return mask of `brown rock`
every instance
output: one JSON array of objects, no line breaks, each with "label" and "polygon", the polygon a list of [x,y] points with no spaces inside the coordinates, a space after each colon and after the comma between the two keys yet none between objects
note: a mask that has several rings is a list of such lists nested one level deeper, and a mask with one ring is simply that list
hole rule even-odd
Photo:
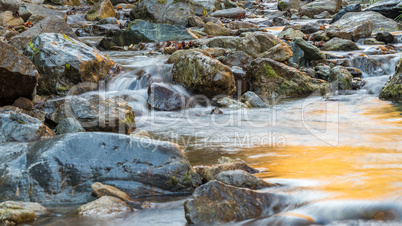
[{"label": "brown rock", "polygon": [[13,15],[13,12],[10,11],[0,12],[0,26],[16,26],[24,24],[24,20],[21,18]]},{"label": "brown rock", "polygon": [[13,104],[13,106],[15,106],[21,108],[21,109],[29,111],[32,110],[33,104],[31,100],[27,98],[21,97],[17,99]]},{"label": "brown rock", "polygon": [[263,53],[258,57],[263,58],[268,58],[281,62],[289,60],[292,56],[293,58],[293,53],[291,48],[287,43],[283,42],[282,42],[271,48],[267,51]]},{"label": "brown rock", "polygon": [[97,21],[110,17],[116,17],[116,13],[112,4],[110,1],[111,0],[102,0],[104,1],[99,2],[92,7],[85,16],[85,19],[91,21]]},{"label": "brown rock", "polygon": [[104,196],[92,202],[85,204],[78,208],[77,213],[80,215],[88,216],[95,215],[104,215],[108,214],[121,213],[133,211],[133,209],[127,205],[124,201],[118,198],[109,196]]},{"label": "brown rock", "polygon": [[204,28],[204,32],[210,35],[217,36],[229,36],[231,35],[231,31],[228,29],[211,22],[209,22],[205,24]]},{"label": "brown rock", "polygon": [[132,198],[124,192],[112,186],[102,184],[102,183],[97,182],[93,184],[92,183],[91,187],[94,194],[99,198],[105,196],[110,196],[118,198],[124,201],[130,200]]}]

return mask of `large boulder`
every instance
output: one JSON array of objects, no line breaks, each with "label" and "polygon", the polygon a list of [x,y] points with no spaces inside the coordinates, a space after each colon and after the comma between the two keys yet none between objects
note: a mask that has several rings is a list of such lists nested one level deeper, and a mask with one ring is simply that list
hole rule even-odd
[{"label": "large boulder", "polygon": [[22,113],[10,112],[0,112],[0,143],[16,141],[21,142],[25,142],[36,141],[50,138],[55,135],[53,131],[45,125],[38,119],[32,117],[28,115]]},{"label": "large boulder", "polygon": [[364,9],[364,11],[372,11],[380,13],[386,17],[393,19],[394,19],[400,15],[401,14],[402,2],[402,1],[398,0],[382,0],[380,1],[375,3]]},{"label": "large boulder", "polygon": [[326,43],[322,46],[322,49],[326,51],[348,51],[359,50],[359,47],[353,41],[344,39],[336,38],[332,38],[331,40]]},{"label": "large boulder", "polygon": [[110,196],[102,196],[102,197],[96,200],[89,203],[83,205],[78,208],[76,212],[80,215],[87,216],[101,215],[103,216],[109,214],[123,213],[133,211],[133,209],[127,205],[124,201],[118,198]]},{"label": "large boulder", "polygon": [[0,26],[4,26],[6,27],[10,26],[14,26],[23,25],[24,24],[24,20],[20,17],[15,17],[11,11],[3,11],[5,12],[0,12]]},{"label": "large boulder", "polygon": [[188,108],[188,101],[190,97],[178,89],[180,88],[169,84],[159,83],[153,83],[149,86],[148,93],[148,99],[147,101],[149,108],[163,111],[167,111],[182,110]]},{"label": "large boulder", "polygon": [[39,74],[34,65],[27,57],[18,52],[18,50],[12,46],[0,41],[0,106],[5,105],[12,105],[17,98],[24,97],[32,100],[36,94],[36,86],[37,88]]},{"label": "large boulder", "polygon": [[93,95],[88,97],[84,97],[74,96],[67,100],[62,104],[52,113],[48,117],[49,120],[57,124],[68,118],[75,118],[86,131],[96,131],[113,132],[126,133],[128,134],[132,132],[136,129],[135,119],[135,115],[130,106],[123,100],[118,98],[106,99],[98,95]]},{"label": "large boulder", "polygon": [[346,21],[339,20],[338,21],[334,23],[331,27],[328,28],[326,32],[327,36],[331,38],[336,37],[343,39],[347,39],[356,41],[361,38],[365,38],[370,37],[374,29],[374,25],[373,21],[369,20],[363,21],[359,23],[355,23],[352,21],[346,22],[348,23],[342,26],[338,25],[335,24],[339,23],[344,22]]},{"label": "large boulder", "polygon": [[336,2],[334,1],[322,0],[320,1],[315,1],[307,4],[302,7],[301,10],[300,15],[304,15],[310,17],[310,18],[314,18],[314,16],[320,14],[325,11],[329,12],[331,14],[335,14],[336,12]]},{"label": "large boulder", "polygon": [[185,27],[178,25],[165,24],[161,24],[153,23],[141,20],[136,20],[131,23],[127,29],[123,30],[115,30],[107,34],[100,44],[102,47],[107,49],[113,46],[128,46],[132,44],[137,44],[143,42],[163,42],[170,41],[187,40],[196,39]]},{"label": "large boulder", "polygon": [[58,16],[67,20],[67,14],[64,13],[64,12],[47,8],[48,7],[41,6],[37,4],[34,4],[23,2],[25,9],[32,13],[32,16],[28,19],[33,23],[35,22],[30,20],[34,18],[35,18],[36,21],[49,17],[54,17]]},{"label": "large boulder", "polygon": [[84,82],[96,83],[107,78],[109,70],[114,66],[114,62],[95,48],[90,47],[79,41],[71,38],[64,34],[48,33],[44,33],[34,37],[26,48],[25,53],[37,67],[40,74],[39,80],[38,93],[43,94],[48,94],[63,93],[67,91],[73,86],[79,83]]},{"label": "large boulder", "polygon": [[272,97],[273,94],[289,97],[301,97],[306,96],[318,90],[323,94],[328,85],[325,82],[314,79],[294,68],[267,58],[253,60],[248,69],[247,73],[249,77],[250,90],[263,97],[268,98]]},{"label": "large boulder", "polygon": [[112,4],[110,1],[111,0],[102,0],[102,1],[97,3],[89,10],[85,16],[85,19],[91,21],[99,21],[99,20],[111,17],[116,17],[116,13]]},{"label": "large boulder", "polygon": [[291,199],[283,195],[262,192],[258,192],[244,188],[237,188],[214,180],[197,188],[193,194],[193,199],[189,200],[184,203],[185,215],[187,222],[191,224],[204,224],[229,223],[267,216],[269,216],[281,211],[291,206]]},{"label": "large boulder", "polygon": [[[364,12],[349,12],[344,15],[339,20],[332,24],[331,28],[334,27],[338,27],[342,30],[347,29],[345,30],[349,30],[354,27],[361,26],[369,21],[373,21],[373,29],[370,33],[373,32],[377,33],[378,32],[390,32],[397,31],[401,29],[401,25],[392,19],[387,18],[379,13],[371,11],[366,11]],[[363,36],[357,38],[360,38],[368,37],[372,34],[369,34],[370,28],[369,30],[366,26],[365,28],[361,28],[362,32],[368,36]],[[363,30],[367,30],[366,32]]]},{"label": "large boulder", "polygon": [[193,92],[196,93],[205,95],[210,98],[221,94],[230,95],[235,92],[236,88],[234,75],[230,68],[210,56],[200,52],[189,50],[191,51],[177,51],[168,59],[168,63],[174,63],[173,80]]},{"label": "large boulder", "polygon": [[132,138],[126,135],[110,133],[96,133],[87,132],[61,135],[47,140],[30,143],[6,143],[0,146],[0,165],[2,186],[0,186],[0,201],[7,200],[37,201],[43,203],[79,203],[93,201],[91,186],[94,182],[99,182],[113,186],[125,192],[131,196],[160,194],[174,192],[188,192],[200,184],[199,176],[195,174],[190,165],[183,150],[176,144],[148,139]]},{"label": "large boulder", "polygon": [[186,26],[188,22],[188,18],[195,15],[199,16],[203,16],[207,13],[202,6],[197,4],[191,4],[190,2],[173,0],[148,0],[144,1],[139,1],[130,12],[130,20],[141,19],[148,19],[153,20],[158,23],[172,23],[175,25],[179,25]]},{"label": "large boulder", "polygon": [[391,100],[395,102],[401,102],[402,100],[402,60],[401,60],[398,65],[396,69],[395,73],[388,82],[383,89],[380,94],[380,98],[384,100]]},{"label": "large boulder", "polygon": [[338,89],[345,90],[350,90],[353,88],[352,83],[353,76],[350,73],[345,67],[341,66],[334,66],[330,71],[329,82],[332,82],[337,81],[338,85]]},{"label": "large boulder", "polygon": [[0,223],[3,225],[12,225],[21,224],[32,223],[37,217],[34,211],[38,209],[37,206],[43,207],[36,203],[22,203],[10,201],[0,203]]},{"label": "large boulder", "polygon": [[326,58],[326,55],[319,49],[313,45],[307,42],[303,39],[299,37],[297,37],[296,39],[295,37],[294,43],[300,47],[303,50],[304,54],[304,58],[308,59],[309,60],[321,60]]},{"label": "large boulder", "polygon": [[0,12],[7,11],[15,11],[19,9],[19,5],[23,2],[20,0],[0,0]]},{"label": "large boulder", "polygon": [[31,28],[10,39],[9,43],[21,51],[25,50],[31,40],[36,36],[42,33],[59,33],[64,34],[74,39],[78,39],[78,38],[72,29],[65,21],[63,18],[57,16],[53,17],[48,17],[42,20],[36,24]]},{"label": "large boulder", "polygon": [[330,23],[333,23],[337,21],[342,18],[342,16],[349,12],[361,12],[361,4],[352,4],[345,7],[337,13],[331,21]]}]

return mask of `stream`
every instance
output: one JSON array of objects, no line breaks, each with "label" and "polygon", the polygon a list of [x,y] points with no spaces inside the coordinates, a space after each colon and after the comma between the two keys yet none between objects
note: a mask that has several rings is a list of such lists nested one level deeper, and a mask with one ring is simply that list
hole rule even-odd
[{"label": "stream", "polygon": [[[107,97],[126,95],[130,97],[126,101],[135,109],[137,129],[147,131],[156,139],[178,143],[185,150],[192,165],[203,165],[214,164],[220,156],[225,156],[243,159],[252,167],[262,171],[255,175],[269,182],[282,184],[284,186],[268,188],[260,191],[284,194],[290,196],[297,207],[273,216],[238,223],[238,225],[288,225],[313,222],[330,225],[402,225],[402,219],[393,219],[402,215],[402,105],[380,100],[378,96],[384,84],[394,72],[395,67],[402,55],[401,44],[395,44],[398,53],[394,54],[370,56],[382,62],[381,67],[385,73],[380,75],[363,73],[363,78],[367,83],[361,90],[339,93],[327,99],[315,94],[303,99],[270,99],[270,108],[262,109],[239,110],[223,109],[223,115],[211,115],[212,106],[203,107],[199,106],[178,112],[165,112],[149,111],[146,104],[148,85],[155,81],[171,82],[172,65],[165,64],[168,55],[143,55],[139,52],[109,51],[104,52],[113,60],[126,69],[100,92]],[[52,211],[52,215],[39,218],[33,225],[185,225],[183,202],[191,197],[187,195],[165,196],[138,198],[152,202],[151,208],[137,211],[127,214],[104,217],[78,217],[73,213],[77,206],[46,206]],[[336,55],[347,59],[364,53],[365,49],[373,47],[358,43],[361,50],[353,52],[331,52]],[[90,43],[97,43],[101,37],[87,37],[82,39]],[[371,220],[373,213],[380,219],[391,219],[387,223]],[[273,34],[277,34],[283,27],[266,28]],[[361,65],[356,62],[353,66],[359,69]],[[304,19],[304,23],[314,21]],[[186,92],[182,87],[176,88]]]}]

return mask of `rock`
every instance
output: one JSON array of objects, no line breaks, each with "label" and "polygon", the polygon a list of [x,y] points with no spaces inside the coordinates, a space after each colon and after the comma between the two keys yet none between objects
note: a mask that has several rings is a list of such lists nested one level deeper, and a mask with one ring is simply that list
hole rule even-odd
[{"label": "rock", "polygon": [[219,61],[199,52],[191,51],[177,51],[168,59],[168,63],[174,63],[173,81],[177,82],[187,89],[188,89],[195,93],[203,94],[210,98],[222,94],[231,95],[236,89],[234,76],[230,68],[224,65]]},{"label": "rock", "polygon": [[330,39],[326,34],[324,31],[317,31],[317,32],[310,34],[309,40],[312,41],[323,41],[325,42],[330,40]]},{"label": "rock", "polygon": [[210,12],[216,11],[215,5],[216,1],[217,0],[194,0],[192,1],[196,4],[202,5],[205,9],[207,12],[208,13],[212,13]]},{"label": "rock", "polygon": [[394,43],[395,41],[395,39],[393,35],[388,32],[380,32],[375,35],[375,39],[381,42],[390,43]]},{"label": "rock", "polygon": [[390,100],[396,102],[401,102],[402,100],[402,59],[397,66],[395,73],[384,87],[379,95],[380,99],[386,100]]},{"label": "rock", "polygon": [[32,12],[31,12],[28,10],[26,5],[25,4],[21,4],[19,8],[19,13],[20,17],[25,21],[23,22],[27,22],[30,16],[31,17],[33,15]]},{"label": "rock", "polygon": [[84,216],[103,215],[121,213],[123,213],[133,211],[133,209],[127,205],[124,201],[118,198],[109,196],[102,196],[102,197],[94,201],[81,206],[78,208],[77,213]]},{"label": "rock", "polygon": [[364,55],[366,56],[358,56],[351,59],[351,65],[358,68],[360,70],[365,73],[366,73],[371,76],[375,76],[384,75],[385,73],[383,69],[381,68],[382,64],[380,61],[376,60],[373,59],[368,56]]},{"label": "rock", "polygon": [[291,23],[287,20],[281,17],[274,17],[272,21],[274,26],[285,26],[290,24]]},{"label": "rock", "polygon": [[43,94],[53,94],[66,92],[73,86],[82,82],[94,83],[97,84],[102,80],[107,78],[109,71],[115,63],[99,51],[65,35],[53,33],[44,33],[34,37],[27,48],[25,53],[39,69],[40,76],[39,79],[38,93]]},{"label": "rock", "polygon": [[106,18],[99,20],[97,24],[101,25],[110,24],[120,24],[120,22],[114,17],[109,17],[107,18]]},{"label": "rock", "polygon": [[73,117],[80,122],[81,126],[87,131],[97,131],[126,133],[128,134],[136,129],[135,118],[134,112],[133,112],[131,107],[123,100],[118,98],[112,99],[106,99],[98,95],[94,95],[87,97],[83,97],[75,96],[67,100],[56,109],[53,113],[48,116],[48,119],[57,124],[61,122],[64,119]]},{"label": "rock", "polygon": [[342,66],[335,66],[337,67],[333,67],[330,72],[329,82],[338,81],[338,88],[342,90],[350,90],[353,88],[352,83],[353,76],[351,75],[347,69]]},{"label": "rock", "polygon": [[36,20],[39,21],[38,17],[39,18],[56,17],[58,16],[67,20],[67,16],[64,12],[47,8],[39,5],[37,4],[33,4],[25,2],[23,4],[25,5],[26,9],[30,11],[32,14],[32,16],[28,20],[35,24],[36,23],[35,19]]},{"label": "rock", "polygon": [[317,15],[314,15],[314,19],[321,19],[330,18],[331,16],[331,14],[327,11],[325,11]]},{"label": "rock", "polygon": [[175,41],[182,40],[190,40],[195,38],[185,27],[178,25],[163,24],[159,24],[148,22],[141,20],[136,20],[130,24],[126,30],[116,30],[107,34],[105,38],[101,41],[100,45],[104,48],[108,49],[113,46],[128,46],[132,44],[138,44],[142,42],[163,42],[175,40]]},{"label": "rock", "polygon": [[152,139],[151,135],[146,131],[144,130],[140,130],[142,131],[137,131],[131,134],[130,133],[130,137],[139,138]]},{"label": "rock", "polygon": [[241,96],[241,101],[247,105],[247,106],[251,106],[253,108],[267,108],[268,106],[268,104],[259,98],[258,95],[251,91],[248,91]]},{"label": "rock", "polygon": [[161,0],[149,0],[145,1],[139,1],[130,12],[130,20],[141,19],[148,19],[157,23],[173,23],[173,25],[179,25],[186,26],[188,22],[188,18],[195,15],[198,16],[205,16],[206,12],[202,6],[197,4],[191,4],[185,1],[167,0],[159,1]]},{"label": "rock", "polygon": [[224,171],[216,175],[214,179],[225,184],[237,187],[255,189],[260,189],[268,187],[272,186],[271,185],[263,180],[252,175],[242,170],[234,170],[230,171]]},{"label": "rock", "polygon": [[104,25],[90,25],[77,29],[75,33],[78,37],[93,36],[103,36],[107,34],[113,30],[120,30],[120,25],[116,24],[108,24]]},{"label": "rock", "polygon": [[322,1],[315,1],[302,6],[301,10],[300,15],[304,16],[308,16],[310,18],[314,18],[314,15],[317,15],[325,11],[329,12],[331,14],[335,14],[336,12],[336,2],[334,1],[328,1],[324,0]]},{"label": "rock", "polygon": [[204,40],[199,40],[201,41],[201,45],[204,45],[210,48],[219,48],[232,49],[241,50],[240,43],[244,40],[242,39],[244,38],[227,36],[228,37],[217,37]]},{"label": "rock", "polygon": [[27,98],[23,97],[19,97],[21,98],[16,99],[13,104],[13,106],[15,106],[22,109],[27,111],[31,111],[33,106],[33,104],[31,100]]},{"label": "rock", "polygon": [[2,203],[0,203],[0,208],[7,208],[16,209],[20,209],[20,208],[33,211],[35,214],[36,215],[42,215],[48,213],[48,211],[45,207],[40,204],[36,202],[24,202],[10,201],[6,201]]},{"label": "rock", "polygon": [[85,132],[85,129],[83,128],[78,120],[74,118],[67,118],[60,120],[58,124],[55,129],[58,134],[74,133],[79,132]]},{"label": "rock", "polygon": [[216,107],[213,109],[212,110],[210,113],[212,115],[219,115],[224,113],[218,108],[220,107]]},{"label": "rock", "polygon": [[204,17],[203,19],[204,23],[206,23],[210,22],[215,23],[221,26],[224,26],[222,22],[217,18],[213,17]]},{"label": "rock", "polygon": [[36,94],[36,88],[38,81],[39,74],[35,67],[29,59],[23,55],[19,53],[17,49],[5,43],[0,41],[0,106],[13,104],[18,98],[23,97],[33,100]]},{"label": "rock", "polygon": [[205,24],[204,28],[204,32],[210,35],[217,36],[230,36],[231,34],[231,30],[228,29],[211,22],[209,22]]},{"label": "rock", "polygon": [[[372,32],[378,33],[379,32],[390,32],[397,31],[401,29],[400,25],[395,21],[391,19],[385,17],[379,13],[371,11],[366,11],[364,12],[351,12],[347,13],[339,20],[332,24],[331,28],[334,26],[348,28],[345,30],[349,30],[353,27],[360,26],[369,21],[373,21],[373,28]],[[361,32],[368,35],[366,36],[362,36],[359,38],[369,37],[371,34],[371,31],[369,36],[369,33],[370,29],[366,28],[368,31],[365,32],[363,27]]]},{"label": "rock", "polygon": [[[92,191],[90,186],[94,183],[98,182],[116,187],[131,196],[153,195],[176,192],[188,192],[201,183],[199,176],[195,174],[190,165],[183,150],[176,144],[148,139],[132,138],[123,134],[85,132],[60,135],[50,139],[32,143],[6,143],[0,146],[0,168],[4,169],[2,176],[3,180],[0,189],[0,201],[8,200],[37,201],[44,203],[78,203],[87,202],[93,199],[91,195]],[[19,190],[19,196],[16,196],[16,190]]]},{"label": "rock", "polygon": [[197,188],[193,194],[193,199],[185,202],[184,205],[186,221],[190,224],[198,224],[231,223],[259,217],[269,216],[281,211],[284,209],[289,207],[290,201],[286,196],[277,194],[263,193],[244,188],[239,188],[216,181],[212,181]]},{"label": "rock", "polygon": [[205,25],[204,21],[199,17],[197,16],[192,16],[188,18],[188,25],[191,27],[196,27],[203,28]]},{"label": "rock", "polygon": [[215,178],[215,176],[224,171],[237,170],[242,170],[249,173],[255,173],[259,172],[257,170],[252,168],[246,164],[243,160],[237,159],[233,159],[226,157],[220,157],[222,158],[218,159],[218,164],[217,164],[210,166],[198,166],[194,167],[194,170],[201,176],[203,183],[205,183]]},{"label": "rock", "polygon": [[323,94],[324,90],[327,88],[327,84],[311,78],[307,75],[294,68],[267,58],[253,60],[248,68],[247,74],[249,78],[250,90],[256,93],[256,94],[265,98],[269,98],[273,95],[279,95],[289,97],[299,97],[306,96],[318,90]]},{"label": "rock", "polygon": [[39,120],[22,113],[8,112],[0,112],[0,132],[1,130],[0,139],[0,143],[16,141],[21,142],[28,142],[41,140],[50,138],[54,136],[54,134],[52,130],[46,126]]},{"label": "rock", "polygon": [[226,25],[227,28],[232,29],[237,29],[235,30],[242,29],[255,28],[259,28],[259,26],[255,24],[249,22],[239,21],[233,21],[227,24]]},{"label": "rock", "polygon": [[297,45],[302,49],[304,53],[304,57],[309,60],[318,60],[325,59],[326,57],[324,53],[316,47],[309,43],[303,40],[302,38],[298,37],[294,39],[294,41],[296,45]]},{"label": "rock", "polygon": [[322,24],[318,23],[307,23],[303,24],[299,24],[286,26],[283,30],[284,31],[291,28],[295,30],[298,30],[304,33],[305,34],[310,34],[314,33],[318,31],[322,31],[324,30],[324,26]]},{"label": "rock", "polygon": [[402,2],[399,0],[382,0],[370,5],[370,6],[364,9],[364,11],[372,11],[380,13],[384,16],[389,18],[394,19],[400,15],[401,14]]},{"label": "rock", "polygon": [[342,18],[342,16],[349,12],[361,12],[361,4],[350,4],[352,5],[348,5],[338,12],[334,17],[330,23],[332,24],[333,23],[337,21]]},{"label": "rock", "polygon": [[351,22],[348,24],[342,25],[338,25],[338,23],[340,23],[345,22],[345,21],[341,19],[334,23],[331,27],[327,29],[327,34],[330,38],[337,37],[343,39],[355,40],[356,41],[361,38],[365,38],[370,37],[372,32],[374,28],[374,26],[373,22],[369,20],[358,23]]},{"label": "rock", "polygon": [[261,58],[268,58],[281,62],[286,61],[293,57],[293,53],[291,48],[287,43],[283,42],[282,42],[271,48],[267,51],[263,53],[258,57]]},{"label": "rock", "polygon": [[106,196],[109,196],[118,198],[124,201],[128,201],[131,200],[131,197],[124,192],[112,186],[102,184],[102,183],[97,182],[91,185],[92,192],[99,198]]},{"label": "rock", "polygon": [[295,30],[292,28],[290,28],[282,31],[278,34],[278,38],[282,39],[291,40],[292,40],[298,37],[303,38],[305,34],[299,30]]},{"label": "rock", "polygon": [[322,49],[326,51],[346,51],[359,50],[359,47],[353,41],[344,39],[336,38],[337,37],[333,38],[322,46]]},{"label": "rock", "polygon": [[314,66],[315,73],[317,77],[317,78],[322,79],[327,81],[328,80],[329,80],[331,69],[329,66],[316,66],[315,68]]},{"label": "rock", "polygon": [[388,45],[384,45],[386,46],[373,46],[365,49],[364,52],[365,54],[372,55],[380,55],[389,54],[393,54],[397,53],[395,47]]},{"label": "rock", "polygon": [[281,40],[277,38],[273,35],[265,32],[255,32],[250,34],[249,34],[242,40],[241,44],[237,47],[238,49],[243,51],[249,55],[255,58],[259,56],[260,53],[263,53],[267,51],[271,48],[281,43]]},{"label": "rock", "polygon": [[236,66],[241,67],[245,69],[252,59],[249,55],[242,51],[231,51],[228,53],[226,53],[224,57],[219,58],[219,59],[222,63],[231,67]]},{"label": "rock", "polygon": [[10,40],[10,44],[17,48],[19,50],[23,52],[31,40],[36,36],[43,33],[57,33],[64,34],[74,39],[78,39],[78,38],[72,29],[65,21],[63,18],[55,16],[56,17],[48,17],[42,20],[26,31],[19,34],[19,35],[15,36]]},{"label": "rock", "polygon": [[1,223],[5,225],[21,224],[28,223],[33,221],[37,218],[34,211],[30,209],[24,208],[20,203],[16,202],[2,202],[4,203],[0,203],[0,223]]},{"label": "rock", "polygon": [[280,0],[277,5],[278,9],[281,11],[286,11],[291,9],[298,10],[300,9],[300,5],[298,0]]},{"label": "rock", "polygon": [[346,68],[353,77],[354,78],[362,78],[363,76],[362,72],[356,68],[352,67],[348,67]]},{"label": "rock", "polygon": [[149,108],[164,111],[168,111],[183,110],[191,107],[191,103],[189,101],[190,97],[184,93],[180,92],[179,88],[172,85],[160,83],[152,83],[148,89],[148,99],[147,101]]},{"label": "rock", "polygon": [[227,108],[236,110],[243,109],[248,109],[249,107],[245,104],[237,100],[235,100],[229,97],[225,97],[218,99],[216,102],[217,106],[221,108]]},{"label": "rock", "polygon": [[216,11],[210,14],[212,15],[209,16],[216,17],[233,18],[235,18],[242,17],[246,15],[246,11],[244,9],[238,8],[232,8],[228,9],[225,9]]},{"label": "rock", "polygon": [[110,1],[111,0],[102,0],[102,1],[97,3],[89,10],[85,16],[85,19],[91,21],[98,21],[107,18],[112,17],[116,17],[116,13],[112,4]]},{"label": "rock", "polygon": [[4,26],[6,27],[10,26],[14,26],[23,25],[24,24],[24,20],[20,17],[15,17],[11,11],[6,11],[4,12],[0,12],[0,26]]},{"label": "rock", "polygon": [[19,9],[19,5],[22,3],[21,0],[0,0],[0,12],[7,11],[15,11]]},{"label": "rock", "polygon": [[291,43],[287,43],[291,46],[293,54],[293,57],[289,59],[289,63],[290,62],[299,66],[301,66],[305,64],[306,63],[306,59],[304,57],[304,53],[302,49],[296,44],[293,42],[289,42]]},{"label": "rock", "polygon": [[[245,69],[242,68],[238,66],[232,66],[231,69],[234,75],[236,82],[236,93],[243,93],[247,91],[247,79],[248,81],[247,75]],[[243,65],[244,67],[248,65]]]}]

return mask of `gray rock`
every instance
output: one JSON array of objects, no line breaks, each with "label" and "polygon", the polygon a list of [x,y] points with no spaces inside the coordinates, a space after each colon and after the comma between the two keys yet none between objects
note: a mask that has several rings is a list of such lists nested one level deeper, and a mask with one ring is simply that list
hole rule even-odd
[{"label": "gray rock", "polygon": [[188,25],[191,27],[200,27],[200,28],[204,27],[205,23],[204,22],[200,17],[196,16],[192,16],[188,18]]},{"label": "gray rock", "polygon": [[8,112],[0,112],[0,143],[7,142],[15,141],[24,142],[36,141],[50,138],[54,136],[54,134],[52,130],[46,126],[39,120],[22,113]]},{"label": "gray rock", "polygon": [[120,24],[120,22],[114,17],[109,17],[107,18],[106,18],[99,20],[97,24],[101,25],[108,24]]},{"label": "gray rock", "polygon": [[274,26],[286,26],[290,24],[290,22],[282,17],[277,17],[273,18],[272,22]]},{"label": "gray rock", "polygon": [[32,16],[40,17],[42,18],[53,17],[57,17],[57,16],[65,19],[66,21],[67,15],[61,11],[54,10],[35,4],[33,4],[24,2],[24,4],[28,10],[32,13]]},{"label": "gray rock", "polygon": [[92,25],[91,23],[91,25],[80,28],[75,31],[75,33],[78,37],[93,36],[103,36],[107,34],[113,30],[120,30],[120,26],[118,24],[114,24],[96,25]]},{"label": "gray rock", "polygon": [[153,23],[141,20],[134,20],[129,26],[126,30],[117,30],[108,34],[101,42],[99,45],[107,49],[113,46],[128,46],[132,44],[137,44],[143,42],[160,42],[171,41],[186,40],[190,40],[196,38],[184,27],[179,25],[161,24]]},{"label": "gray rock", "polygon": [[344,15],[349,12],[361,12],[361,5],[359,4],[353,4],[349,5],[345,7],[336,14],[330,23],[333,23],[339,20]]},{"label": "gray rock", "polygon": [[395,38],[394,37],[391,33],[387,32],[380,32],[375,35],[375,39],[382,42],[389,43],[393,43],[395,42]]},{"label": "gray rock", "polygon": [[320,79],[327,80],[328,80],[330,76],[330,72],[331,68],[328,66],[317,66],[315,67],[314,68],[316,76]]},{"label": "gray rock", "polygon": [[102,53],[96,49],[90,47],[79,41],[62,34],[50,33],[44,33],[34,37],[26,49],[25,53],[39,69],[40,76],[39,79],[38,93],[45,94],[53,94],[66,92],[75,85],[82,82],[86,82],[98,84],[99,80],[105,80],[110,69],[114,66],[114,62],[112,61]]},{"label": "gray rock", "polygon": [[130,20],[141,19],[148,19],[153,20],[158,23],[172,23],[175,25],[179,25],[186,26],[188,22],[188,18],[195,15],[198,16],[204,16],[204,6],[196,4],[191,4],[185,1],[167,0],[162,2],[158,0],[139,1],[130,12]]},{"label": "gray rock", "polygon": [[190,97],[181,91],[179,91],[179,88],[172,85],[161,83],[153,83],[149,86],[148,93],[148,98],[147,102],[149,107],[157,110],[168,111],[183,110],[190,107],[189,102]]},{"label": "gray rock", "polygon": [[335,14],[336,12],[336,3],[335,1],[321,0],[319,1],[315,1],[307,4],[302,7],[301,10],[300,14],[306,16],[307,16],[310,18],[314,18],[314,15],[317,15],[325,11],[329,12],[331,14]]},{"label": "gray rock", "polygon": [[232,8],[228,9],[225,9],[216,11],[211,14],[211,16],[216,17],[234,18],[238,18],[240,14],[244,16],[245,16],[246,12],[244,9],[238,8]]},{"label": "gray rock", "polygon": [[74,118],[64,118],[66,119],[62,119],[56,127],[56,132],[60,134],[70,133],[81,132],[85,132],[85,130],[81,125],[78,120],[77,120]]},{"label": "gray rock", "polygon": [[294,41],[303,51],[304,53],[304,57],[309,60],[318,60],[325,59],[326,57],[324,53],[316,47],[302,39],[302,38],[297,37]]},{"label": "gray rock", "polygon": [[290,40],[294,39],[298,37],[303,38],[305,34],[299,30],[295,30],[292,28],[288,28],[290,29],[283,30],[278,34],[278,38],[283,39],[290,39]]},{"label": "gray rock", "polygon": [[338,88],[342,90],[350,90],[353,88],[352,83],[353,76],[351,75],[347,69],[342,66],[335,66],[337,67],[333,67],[330,72],[330,75],[329,82],[338,81]]},{"label": "gray rock", "polygon": [[304,52],[303,51],[298,45],[293,42],[290,42],[289,45],[291,46],[293,54],[293,57],[289,59],[289,61],[299,66],[301,66],[305,64]]},{"label": "gray rock", "polygon": [[[131,196],[164,194],[174,192],[187,192],[200,184],[200,177],[195,174],[190,165],[183,150],[178,145],[166,142],[155,141],[150,139],[131,138],[127,135],[108,133],[92,133],[86,132],[61,135],[47,140],[31,143],[6,143],[0,146],[0,167],[2,171],[3,184],[0,188],[0,201],[8,200],[37,201],[44,203],[81,203],[93,200],[91,186],[95,181],[117,187]],[[15,195],[18,188],[19,196]]]},{"label": "gray rock", "polygon": [[221,108],[227,108],[236,110],[243,109],[247,109],[250,107],[245,104],[237,100],[233,99],[229,97],[225,97],[221,98],[216,101],[216,105]]},{"label": "gray rock", "polygon": [[241,101],[247,105],[248,105],[254,108],[266,108],[268,107],[267,103],[262,100],[258,96],[258,95],[251,91],[248,91],[241,96]]},{"label": "gray rock", "polygon": [[300,9],[300,5],[298,0],[280,0],[277,5],[278,9],[281,11],[286,11],[291,9],[298,10]]},{"label": "gray rock", "polygon": [[382,0],[375,3],[364,9],[364,11],[372,11],[380,13],[384,16],[388,18],[394,19],[401,14],[402,2],[402,1],[398,0]]},{"label": "gray rock", "polygon": [[401,102],[402,100],[402,59],[398,64],[397,66],[394,74],[383,88],[379,96],[381,98],[380,99],[393,101],[394,102]]},{"label": "gray rock", "polygon": [[48,17],[42,20],[26,31],[21,33],[18,35],[11,38],[9,43],[21,51],[25,50],[31,40],[36,36],[43,33],[59,33],[64,34],[74,39],[78,39],[78,38],[72,29],[65,21],[63,18],[56,16],[54,17]]},{"label": "gray rock", "polygon": [[39,74],[35,67],[29,59],[25,56],[18,52],[18,50],[12,46],[0,41],[0,106],[13,104],[15,100],[21,97],[25,97],[31,100],[35,97]]},{"label": "gray rock", "polygon": [[192,1],[196,4],[202,5],[205,9],[208,12],[206,13],[210,13],[212,12],[216,9],[215,6],[216,0],[194,0]]},{"label": "gray rock", "polygon": [[260,189],[268,187],[272,186],[271,185],[263,180],[252,175],[242,170],[233,170],[231,171],[224,171],[216,175],[214,179],[223,183],[229,185],[237,187],[255,189]]},{"label": "gray rock", "polygon": [[337,37],[333,38],[322,46],[322,49],[326,51],[347,51],[358,50],[360,49],[353,41],[344,39],[336,38]]},{"label": "gray rock", "polygon": [[357,56],[351,59],[351,66],[353,66],[366,73],[371,76],[375,76],[384,75],[385,73],[385,71],[381,68],[382,64],[381,62],[370,57],[366,56]]},{"label": "gray rock", "polygon": [[20,0],[0,0],[0,12],[7,11],[14,11],[19,9],[19,5],[23,2]]},{"label": "gray rock", "polygon": [[321,19],[330,18],[331,16],[331,14],[327,11],[325,11],[317,15],[314,15],[314,19]]}]

